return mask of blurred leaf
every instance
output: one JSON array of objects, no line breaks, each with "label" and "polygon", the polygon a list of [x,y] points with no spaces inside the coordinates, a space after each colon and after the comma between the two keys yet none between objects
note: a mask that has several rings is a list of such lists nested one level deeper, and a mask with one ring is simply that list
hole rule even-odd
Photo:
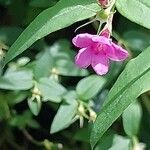
[{"label": "blurred leaf", "polygon": [[2,26],[0,29],[0,40],[7,44],[8,45],[12,45],[19,36],[23,30],[21,28],[17,27]]},{"label": "blurred leaf", "polygon": [[76,68],[78,67],[76,66],[75,65],[71,60],[69,60],[65,59],[67,60],[63,59],[62,60],[58,60],[56,66],[57,69],[59,74],[65,76],[84,76],[88,75],[88,74],[87,70],[83,69]]},{"label": "blurred leaf", "polygon": [[95,122],[94,125],[91,135],[91,143],[92,147],[94,147],[104,133],[121,114],[138,96],[147,91],[150,90],[150,83],[149,85],[150,79],[150,63],[149,59],[150,53],[150,48],[149,46],[146,50],[137,57],[129,62],[124,70],[121,74],[116,82],[110,91],[104,105]]},{"label": "blurred leaf", "polygon": [[9,105],[14,105],[19,103],[23,101],[24,99],[25,101],[25,97],[26,98],[28,93],[25,91],[20,91],[22,92],[18,91],[12,91],[10,92],[5,95],[5,99],[6,99]]},{"label": "blurred leaf", "polygon": [[36,129],[40,128],[40,127],[39,123],[35,120],[34,121],[33,119],[29,121],[27,125],[32,128]]},{"label": "blurred leaf", "polygon": [[115,135],[113,141],[111,148],[107,149],[110,150],[130,150],[130,140],[121,136],[117,135]]},{"label": "blurred leaf", "polygon": [[101,150],[99,149],[104,150],[110,150],[108,149],[112,146],[114,137],[115,136],[112,132],[108,131],[109,132],[105,132],[107,133],[103,135],[101,139],[98,143],[96,147],[95,146],[95,150]]},{"label": "blurred leaf", "polygon": [[40,99],[32,98],[34,99],[30,98],[28,100],[28,105],[32,113],[36,116],[38,115],[41,109],[42,103]]},{"label": "blurred leaf", "polygon": [[54,67],[56,71],[57,70],[58,75],[69,76],[83,76],[88,75],[88,74],[87,70],[83,69],[76,68],[78,67],[74,64],[73,59],[74,59],[74,55],[75,55],[73,51],[70,47],[71,47],[70,42],[66,40],[60,40],[57,42],[48,49],[53,59],[53,66],[52,70]]},{"label": "blurred leaf", "polygon": [[0,95],[0,121],[4,119],[8,119],[10,116],[9,105],[8,107],[7,101],[6,101],[4,96],[1,94]]},{"label": "blurred leaf", "polygon": [[91,17],[96,15],[96,12],[100,10],[100,7],[97,5],[95,0],[75,0],[77,1],[71,0],[60,0],[56,5],[52,7],[47,9],[44,11],[39,15],[36,18],[26,29],[20,36],[16,41],[11,47],[8,52],[5,59],[5,64],[15,57],[21,53],[29,47],[36,41],[49,34],[53,32],[68,26],[74,23]]},{"label": "blurred leaf", "polygon": [[27,110],[28,111],[25,111],[21,114],[17,114],[11,117],[9,124],[12,126],[17,127],[20,129],[24,128],[28,126],[28,127],[35,128],[36,129],[40,127],[40,126],[38,122],[32,118],[32,116],[31,112]]},{"label": "blurred leaf", "polygon": [[41,93],[43,97],[43,101],[50,101],[58,103],[61,102],[62,98],[62,96],[66,93],[66,89],[60,84],[53,80],[49,78],[41,78],[38,83],[38,87],[41,92]]},{"label": "blurred leaf", "polygon": [[52,67],[52,58],[49,52],[47,51],[45,51],[35,63],[34,72],[35,78],[40,79],[38,78],[44,77],[48,77],[46,76],[50,75],[51,72],[50,71]]},{"label": "blurred leaf", "polygon": [[67,91],[63,96],[63,98],[66,102],[70,104],[72,99],[74,100],[78,99],[77,98],[76,92],[72,90],[73,91]]},{"label": "blurred leaf", "polygon": [[24,111],[22,114],[13,116],[10,121],[10,125],[17,127],[21,129],[21,128],[25,128],[28,124],[28,121],[29,123],[31,119],[32,121],[32,115],[30,111]]},{"label": "blurred leaf", "polygon": [[42,7],[46,8],[54,5],[54,3],[55,5],[58,0],[31,0],[29,4],[30,6],[35,7]]},{"label": "blurred leaf", "polygon": [[26,90],[30,89],[33,85],[32,74],[33,73],[28,70],[21,70],[19,71],[14,71],[10,72],[10,71],[5,74],[4,76],[0,77],[0,89],[15,90]]},{"label": "blurred leaf", "polygon": [[[34,63],[33,69],[34,71],[35,77],[38,79],[42,77],[47,77],[51,75],[55,75],[72,76],[84,76],[88,75],[88,71],[85,69],[80,69],[74,64],[73,60],[75,55],[72,49],[70,48],[71,46],[69,41],[63,39],[56,42],[51,46],[50,47],[46,47],[44,52],[39,53],[36,58],[36,60]],[[73,71],[70,71],[71,70]]]},{"label": "blurred leaf", "polygon": [[150,45],[150,37],[149,35],[150,33],[142,30],[141,31],[139,30],[129,30],[131,31],[127,31],[123,34],[123,38],[127,43],[128,47],[132,49],[130,50],[138,51],[140,52],[148,46]]},{"label": "blurred leaf", "polygon": [[135,103],[130,104],[127,109],[123,112],[123,126],[125,131],[127,135],[131,137],[136,136],[137,136],[139,129],[142,116],[142,114],[141,105],[137,102],[133,102]]},{"label": "blurred leaf", "polygon": [[90,129],[88,128],[80,128],[82,129],[77,129],[79,130],[75,133],[74,138],[74,139],[78,141],[85,142],[89,143],[90,141]]},{"label": "blurred leaf", "polygon": [[115,134],[114,133],[109,131],[110,132],[108,132],[102,136],[102,138],[97,145],[95,149],[96,150],[131,150],[129,149],[130,141],[130,140],[122,136]]},{"label": "blurred leaf", "polygon": [[104,78],[96,75],[92,75],[90,76],[85,78],[80,81],[77,86],[76,89],[78,95],[81,100],[88,100],[95,96],[103,87],[106,81]]},{"label": "blurred leaf", "polygon": [[116,2],[116,6],[118,10],[122,15],[126,17],[132,21],[145,27],[149,29],[150,29],[150,23],[149,19],[145,19],[145,18],[149,18],[150,16],[149,17],[150,11],[150,1],[148,0],[141,0],[143,1],[139,0],[117,0]]},{"label": "blurred leaf", "polygon": [[20,66],[24,66],[31,60],[27,57],[22,57],[18,59],[16,63]]},{"label": "blurred leaf", "polygon": [[52,123],[50,133],[55,133],[61,130],[66,128],[75,121],[73,120],[75,116],[75,115],[77,112],[78,104],[76,100],[76,99],[73,98],[73,99],[70,98],[75,96],[74,94],[76,93],[72,92],[70,92],[64,97],[66,101],[61,105],[56,114]]}]

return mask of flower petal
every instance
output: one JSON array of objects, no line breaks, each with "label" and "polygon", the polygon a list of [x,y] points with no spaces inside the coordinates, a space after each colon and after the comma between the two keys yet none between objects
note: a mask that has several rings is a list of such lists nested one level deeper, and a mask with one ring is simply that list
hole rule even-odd
[{"label": "flower petal", "polygon": [[91,63],[91,57],[92,59],[91,50],[88,48],[82,48],[82,50],[81,48],[75,58],[75,61],[76,65],[77,65],[81,68],[87,68]]},{"label": "flower petal", "polygon": [[109,46],[107,46],[106,50],[105,48],[105,52],[108,58],[114,61],[122,61],[126,59],[129,55],[127,51],[120,46],[114,43],[113,42],[111,47]]},{"label": "flower petal", "polygon": [[92,66],[95,71],[98,75],[103,75],[107,73],[109,68],[109,62],[108,58],[104,55],[94,55],[92,58]]},{"label": "flower petal", "polygon": [[111,45],[111,39],[109,38],[107,38],[103,36],[96,35],[92,37],[92,41],[95,42],[102,44]]},{"label": "flower petal", "polygon": [[92,37],[95,36],[87,33],[83,33],[85,34],[79,34],[75,37],[72,39],[72,42],[76,47],[83,48],[87,47],[92,45],[93,41],[92,42]]}]

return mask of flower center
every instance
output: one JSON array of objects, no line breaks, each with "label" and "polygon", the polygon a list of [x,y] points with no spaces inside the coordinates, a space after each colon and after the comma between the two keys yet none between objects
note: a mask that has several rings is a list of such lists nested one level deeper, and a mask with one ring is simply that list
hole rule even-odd
[{"label": "flower center", "polygon": [[100,43],[96,44],[93,48],[93,52],[96,54],[98,54],[103,51],[105,45]]}]

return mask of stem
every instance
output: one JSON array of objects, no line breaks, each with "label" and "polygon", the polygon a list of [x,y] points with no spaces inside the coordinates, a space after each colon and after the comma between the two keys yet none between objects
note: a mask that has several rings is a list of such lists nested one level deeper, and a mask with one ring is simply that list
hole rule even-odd
[{"label": "stem", "polygon": [[38,141],[33,138],[28,132],[26,129],[22,129],[22,131],[26,138],[32,143],[38,146],[43,146],[43,142]]},{"label": "stem", "polygon": [[82,25],[77,28],[76,28],[74,32],[75,32],[79,29],[83,27],[92,23],[97,20],[95,19],[92,20]]},{"label": "stem", "polygon": [[102,24],[100,21],[99,26],[97,31],[97,35],[99,35],[103,22]]},{"label": "stem", "polygon": [[114,7],[116,0],[112,0],[111,5],[106,9],[110,12],[113,7]]}]

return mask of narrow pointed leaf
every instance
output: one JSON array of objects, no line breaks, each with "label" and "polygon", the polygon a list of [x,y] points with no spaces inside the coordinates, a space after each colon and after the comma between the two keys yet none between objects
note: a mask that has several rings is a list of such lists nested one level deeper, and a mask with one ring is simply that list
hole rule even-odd
[{"label": "narrow pointed leaf", "polygon": [[4,65],[12,59],[24,51],[31,46],[34,42],[51,33],[55,31],[59,30],[68,26],[74,23],[91,17],[96,15],[96,12],[100,10],[100,7],[97,5],[95,0],[60,0],[57,4],[52,7],[47,9],[37,16],[35,19],[24,31],[10,48],[8,52],[4,61]]},{"label": "narrow pointed leaf", "polygon": [[121,74],[109,93],[105,103],[96,120],[91,134],[91,145],[93,149],[102,136],[106,131],[112,124],[123,112],[138,96],[147,91],[150,90],[150,63],[149,59],[150,53],[150,47],[147,48],[147,49],[136,58],[130,61],[127,65],[123,72]]}]

